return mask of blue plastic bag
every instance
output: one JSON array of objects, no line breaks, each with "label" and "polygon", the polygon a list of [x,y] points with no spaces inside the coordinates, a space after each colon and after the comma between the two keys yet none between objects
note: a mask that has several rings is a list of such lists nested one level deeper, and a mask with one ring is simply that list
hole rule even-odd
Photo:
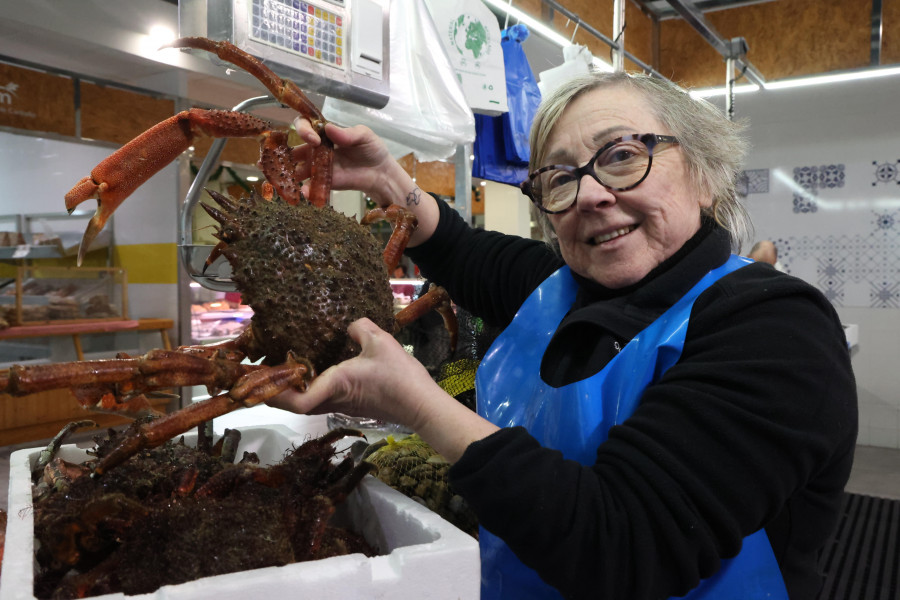
[{"label": "blue plastic bag", "polygon": [[530,35],[526,25],[516,24],[502,32],[501,42],[504,58],[509,111],[501,116],[503,123],[506,157],[511,162],[527,165],[530,157],[529,136],[532,123],[541,98],[538,85],[521,44]]},{"label": "blue plastic bag", "polygon": [[527,178],[527,166],[530,154],[528,139],[533,118],[541,98],[535,79],[521,45],[529,33],[526,25],[518,24],[503,31],[501,41],[504,56],[509,112],[496,117],[475,114],[476,136],[474,144],[473,177],[515,185]]},{"label": "blue plastic bag", "polygon": [[514,185],[518,184],[527,178],[528,171],[526,166],[512,163],[506,159],[502,117],[492,117],[479,114],[475,114],[475,125],[476,135],[473,147],[474,158],[472,172],[473,177]]}]

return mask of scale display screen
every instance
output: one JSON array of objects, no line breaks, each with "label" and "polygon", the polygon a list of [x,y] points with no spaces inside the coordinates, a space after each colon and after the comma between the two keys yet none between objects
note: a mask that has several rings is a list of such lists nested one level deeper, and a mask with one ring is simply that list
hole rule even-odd
[{"label": "scale display screen", "polygon": [[377,108],[383,107],[389,99],[389,0],[319,0],[312,2],[301,0],[180,0],[179,5],[179,28],[182,36],[201,36],[219,40],[227,40],[263,61],[280,76],[291,79],[305,90]]}]

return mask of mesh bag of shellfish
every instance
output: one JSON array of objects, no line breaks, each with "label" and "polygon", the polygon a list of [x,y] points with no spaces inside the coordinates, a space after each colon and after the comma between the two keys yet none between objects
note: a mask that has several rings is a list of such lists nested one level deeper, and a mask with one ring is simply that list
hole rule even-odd
[{"label": "mesh bag of shellfish", "polygon": [[362,459],[375,465],[377,469],[375,476],[388,485],[427,507],[463,531],[477,538],[478,528],[477,519],[463,498],[455,494],[449,484],[448,472],[451,465],[429,445],[415,433],[397,441],[391,434],[382,440],[369,446]]}]

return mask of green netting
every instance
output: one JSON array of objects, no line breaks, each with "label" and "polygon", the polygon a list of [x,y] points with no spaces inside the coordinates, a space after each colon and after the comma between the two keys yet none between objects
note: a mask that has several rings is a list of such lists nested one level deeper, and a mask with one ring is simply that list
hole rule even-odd
[{"label": "green netting", "polygon": [[462,497],[453,493],[449,484],[448,473],[450,464],[428,444],[417,435],[413,434],[398,441],[390,434],[384,441],[371,445],[364,459],[377,467],[376,476],[386,484],[419,502],[470,535],[477,537],[477,519]]}]

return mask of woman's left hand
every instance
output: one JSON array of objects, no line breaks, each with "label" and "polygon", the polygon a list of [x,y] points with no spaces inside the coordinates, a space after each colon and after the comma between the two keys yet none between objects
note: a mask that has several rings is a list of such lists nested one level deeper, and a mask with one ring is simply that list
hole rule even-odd
[{"label": "woman's left hand", "polygon": [[305,393],[286,391],[267,403],[271,406],[302,414],[316,414],[338,412],[352,416],[368,417],[402,425],[416,432],[446,458],[452,462],[458,459],[469,444],[497,430],[496,426],[479,417],[438,386],[421,363],[407,352],[390,334],[382,330],[367,318],[352,322],[347,332],[362,347],[359,355],[326,370],[313,380]]},{"label": "woman's left hand", "polygon": [[304,393],[284,392],[268,404],[298,413],[320,414],[330,412],[339,412],[354,416],[364,416],[412,426],[424,397],[443,391],[433,381],[421,363],[407,353],[395,339],[368,319],[363,318],[351,324],[347,333],[362,347],[359,355],[326,370],[313,380],[308,390]]}]

